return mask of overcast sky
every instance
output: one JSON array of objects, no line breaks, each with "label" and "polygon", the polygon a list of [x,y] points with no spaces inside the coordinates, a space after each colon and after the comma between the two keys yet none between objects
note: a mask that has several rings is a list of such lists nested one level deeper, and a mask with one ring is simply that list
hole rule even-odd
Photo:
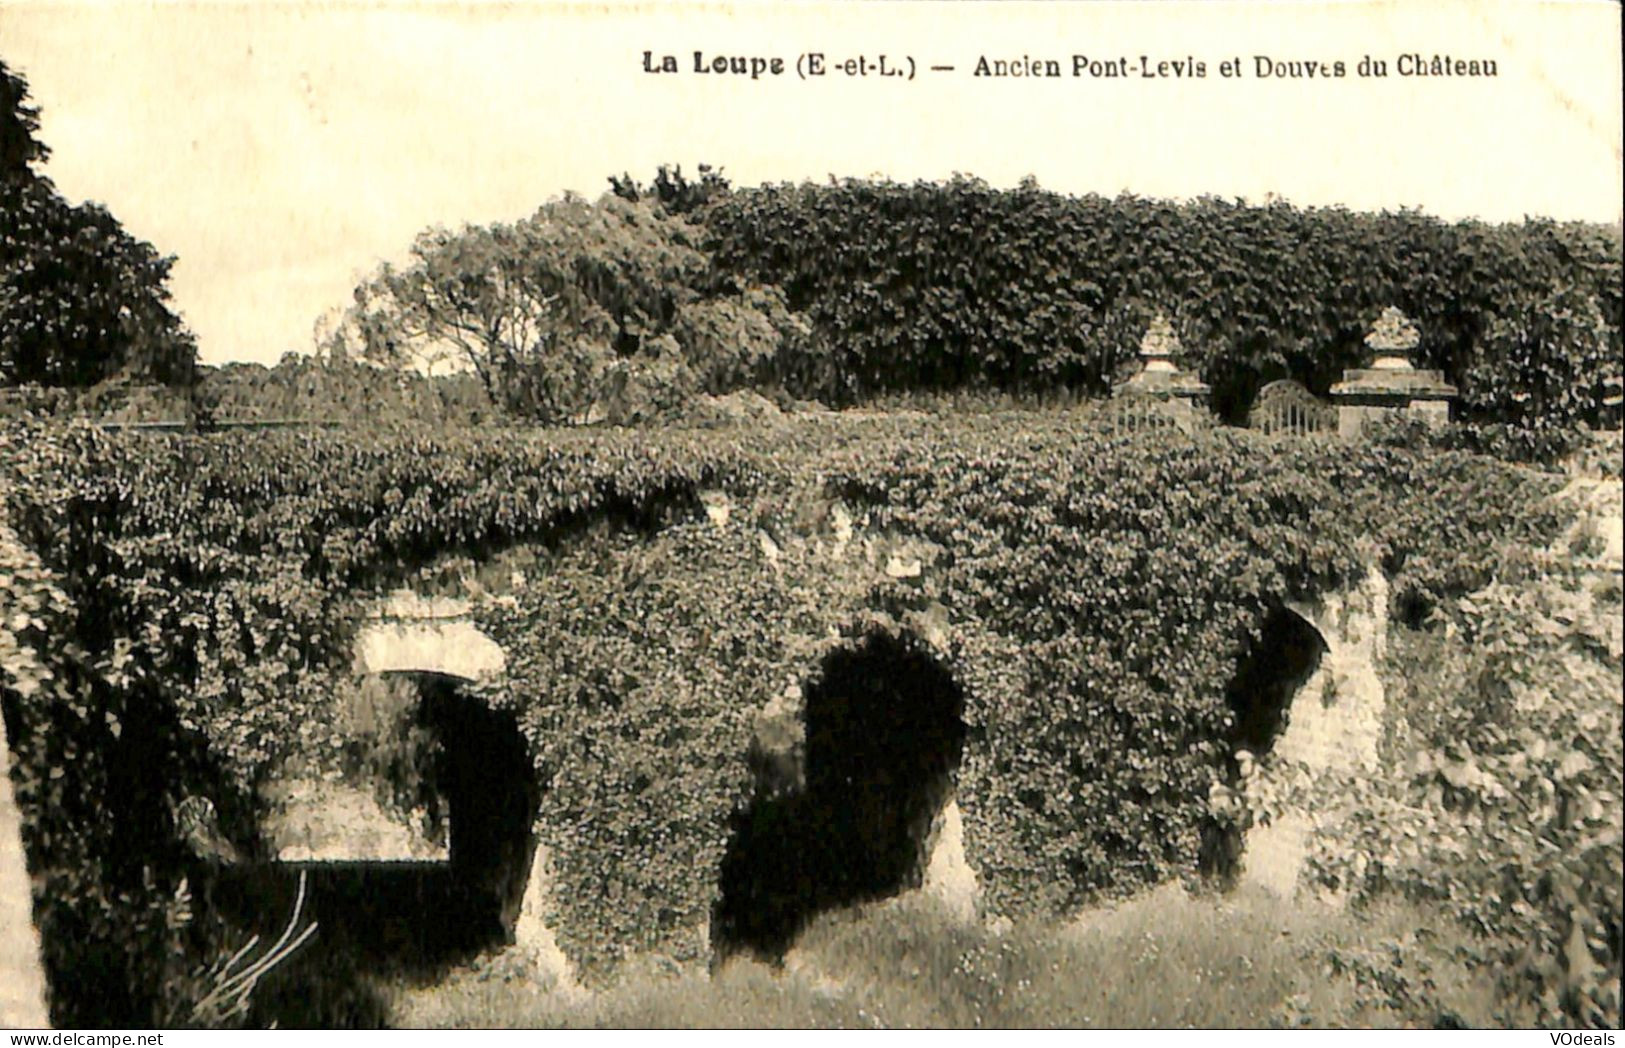
[{"label": "overcast sky", "polygon": [[[648,178],[662,162],[720,164],[736,185],[841,175],[939,179],[961,171],[1007,186],[1030,174],[1051,190],[1179,197],[1213,194],[1363,208],[1414,206],[1447,218],[1519,219],[1527,214],[1617,222],[1621,211],[1620,12],[1615,2],[1418,5],[1163,3],[382,6],[357,4],[78,5],[0,0],[0,58],[27,76],[53,155],[45,170],[69,198],[101,200],[133,232],[178,257],[171,288],[208,361],[265,360],[310,348],[313,324],[383,258],[399,258],[422,227],[517,219],[566,189],[598,196],[612,172]],[[754,78],[694,74],[692,52],[784,58],[786,72]],[[1398,55],[1496,61],[1495,78],[1398,76]],[[1023,57],[1059,60],[1063,79],[976,79],[976,60]],[[1342,80],[1258,78],[1256,57],[1346,63]],[[832,66],[844,58],[916,60],[914,81],[846,75]],[[1141,57],[1205,63],[1206,78],[1143,78]],[[1071,76],[1075,54],[1099,60],[1127,57],[1132,77]],[[824,52],[828,74],[804,81],[795,74],[798,55]],[[643,51],[676,56],[680,74],[644,74]],[[1386,79],[1356,76],[1363,55],[1389,61]],[[1220,62],[1239,57],[1243,76],[1222,77]]]}]

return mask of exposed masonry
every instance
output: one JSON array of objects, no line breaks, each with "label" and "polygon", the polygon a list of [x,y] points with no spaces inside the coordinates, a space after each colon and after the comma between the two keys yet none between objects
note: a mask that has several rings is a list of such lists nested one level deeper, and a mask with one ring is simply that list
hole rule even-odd
[{"label": "exposed masonry", "polygon": [[433,673],[469,682],[500,675],[507,667],[504,649],[474,626],[470,618],[471,606],[467,599],[422,597],[409,590],[398,590],[372,609],[367,625],[359,632],[355,645],[355,666],[360,674],[395,672]]},{"label": "exposed masonry", "polygon": [[32,896],[21,839],[21,816],[15,802],[10,775],[10,752],[3,723],[0,719],[0,1027],[11,1029],[49,1027],[45,981],[41,965],[39,936],[32,919]]},{"label": "exposed masonry", "polygon": [[[1388,627],[1388,584],[1380,571],[1372,570],[1352,591],[1328,595],[1314,602],[1290,606],[1292,611],[1314,628],[1326,645],[1317,666],[1291,697],[1284,729],[1272,746],[1276,761],[1302,764],[1312,770],[1336,770],[1379,775],[1378,751],[1385,705],[1384,689],[1377,671],[1385,646]],[[1252,827],[1245,836],[1241,876],[1287,899],[1295,893],[1317,819],[1314,812],[1279,813],[1268,825]]]},{"label": "exposed masonry", "polygon": [[[3,722],[0,718],[0,1028],[43,1028],[49,1025],[46,983],[41,962],[40,936],[33,920],[32,888],[23,847],[21,814],[14,796],[10,771],[11,753]],[[19,645],[0,621],[1,672],[15,667],[41,678],[45,675],[29,648]],[[20,544],[7,527],[0,523],[0,568],[39,569],[37,555]]]}]

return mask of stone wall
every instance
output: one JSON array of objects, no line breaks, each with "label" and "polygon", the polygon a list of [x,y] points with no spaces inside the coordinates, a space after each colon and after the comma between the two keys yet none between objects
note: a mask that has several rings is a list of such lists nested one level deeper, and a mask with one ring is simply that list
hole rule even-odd
[{"label": "stone wall", "polygon": [[305,778],[275,780],[263,789],[269,810],[260,829],[277,861],[447,861],[447,846],[430,841],[421,828],[385,810],[369,790],[344,783]]},{"label": "stone wall", "polygon": [[45,980],[41,964],[39,934],[33,922],[31,884],[27,873],[21,835],[21,815],[14,798],[10,774],[10,752],[3,723],[0,719],[0,1028],[43,1028],[49,1026]]},{"label": "stone wall", "polygon": [[[34,923],[32,889],[23,846],[21,813],[16,803],[11,777],[11,749],[0,719],[0,1028],[40,1028],[49,1025],[46,984],[41,964],[40,937]],[[44,671],[28,648],[0,620],[0,671],[9,686],[22,687],[17,681],[43,678]],[[0,572],[20,569],[25,575],[40,568],[38,558],[19,543],[9,529],[0,523]],[[10,591],[0,591],[0,597],[11,597]]]}]

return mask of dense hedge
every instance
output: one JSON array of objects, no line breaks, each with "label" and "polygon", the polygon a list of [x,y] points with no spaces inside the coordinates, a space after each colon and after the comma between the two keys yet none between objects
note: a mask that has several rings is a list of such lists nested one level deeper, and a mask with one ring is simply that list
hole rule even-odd
[{"label": "dense hedge", "polygon": [[465,426],[490,421],[499,416],[476,377],[470,374],[426,376],[412,372],[369,365],[339,357],[287,354],[275,367],[243,363],[198,367],[191,386],[166,386],[108,383],[83,389],[29,386],[0,390],[0,419],[30,417],[66,420],[78,417],[113,423],[166,423],[206,430],[218,423],[268,422],[361,423],[377,426]]},{"label": "dense hedge", "polygon": [[488,421],[498,415],[477,378],[470,374],[428,377],[414,372],[376,367],[348,359],[288,354],[274,367],[243,363],[201,368],[193,395],[200,424],[216,421],[297,420],[359,422],[379,425],[414,423],[422,424],[465,425]]},{"label": "dense hedge", "polygon": [[1396,305],[1420,323],[1421,365],[1440,368],[1462,388],[1461,414],[1472,420],[1560,426],[1618,419],[1621,384],[1621,241],[1618,229],[1532,219],[1520,224],[1446,223],[1413,211],[1374,214],[1273,203],[1259,207],[1213,199],[1179,203],[1131,197],[1065,196],[1028,184],[1005,192],[962,176],[945,183],[842,182],[771,186],[714,194],[695,214],[708,230],[707,248],[721,268],[780,287],[818,335],[812,359],[829,362],[811,394],[851,402],[885,390],[987,386],[1012,390],[1106,389],[1158,309],[1171,316],[1221,415],[1239,420],[1259,384],[1290,375],[1323,394],[1344,369],[1364,364],[1363,337],[1384,306]]},{"label": "dense hedge", "polygon": [[[6,514],[77,612],[60,626],[89,650],[140,668],[140,687],[98,691],[87,724],[138,703],[169,733],[138,748],[74,727],[62,737],[134,756],[167,745],[200,768],[160,786],[211,790],[242,847],[253,849],[253,786],[280,757],[342,746],[323,707],[345,671],[360,598],[450,553],[479,560],[502,548],[527,547],[533,578],[480,611],[511,652],[507,681],[482,697],[517,710],[544,790],[539,827],[558,864],[554,920],[568,948],[593,971],[642,946],[690,952],[713,904],[732,812],[749,798],[745,750],[754,713],[789,685],[816,681],[825,654],[872,627],[922,636],[965,693],[969,737],[959,779],[971,853],[994,911],[1054,911],[1190,870],[1229,725],[1224,686],[1271,607],[1352,580],[1374,559],[1392,576],[1396,607],[1414,621],[1442,600],[1484,585],[1496,545],[1549,539],[1558,517],[1545,499],[1557,479],[1465,455],[1315,441],[1278,442],[1234,431],[1111,439],[1082,412],[868,420],[831,417],[783,424],[768,442],[735,430],[617,434],[468,432],[438,437],[333,431],[169,438],[14,426],[0,436],[8,471]],[[8,661],[5,703],[20,755],[39,753],[53,700],[17,691]],[[100,846],[38,836],[51,815],[27,801],[35,865],[65,871]],[[725,527],[700,522],[704,489],[726,490],[735,506]],[[858,517],[859,532],[842,554],[827,531],[837,501]],[[99,784],[64,764],[59,789],[96,798]],[[890,549],[922,559],[920,576],[882,570]],[[41,652],[55,642],[48,629],[23,632],[22,645]],[[572,541],[606,525],[643,538]]]}]

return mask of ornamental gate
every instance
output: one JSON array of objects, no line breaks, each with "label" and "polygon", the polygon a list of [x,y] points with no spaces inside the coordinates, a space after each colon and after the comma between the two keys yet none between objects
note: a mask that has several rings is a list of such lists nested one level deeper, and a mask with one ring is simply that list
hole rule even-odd
[{"label": "ornamental gate", "polygon": [[1269,435],[1306,435],[1338,432],[1337,409],[1314,396],[1307,388],[1295,381],[1287,379],[1269,383],[1261,389],[1249,413],[1248,428]]},{"label": "ornamental gate", "polygon": [[1203,411],[1182,400],[1161,398],[1142,394],[1115,395],[1093,411],[1097,424],[1114,438],[1175,431],[1188,433],[1200,428],[1211,426],[1211,418]]}]

